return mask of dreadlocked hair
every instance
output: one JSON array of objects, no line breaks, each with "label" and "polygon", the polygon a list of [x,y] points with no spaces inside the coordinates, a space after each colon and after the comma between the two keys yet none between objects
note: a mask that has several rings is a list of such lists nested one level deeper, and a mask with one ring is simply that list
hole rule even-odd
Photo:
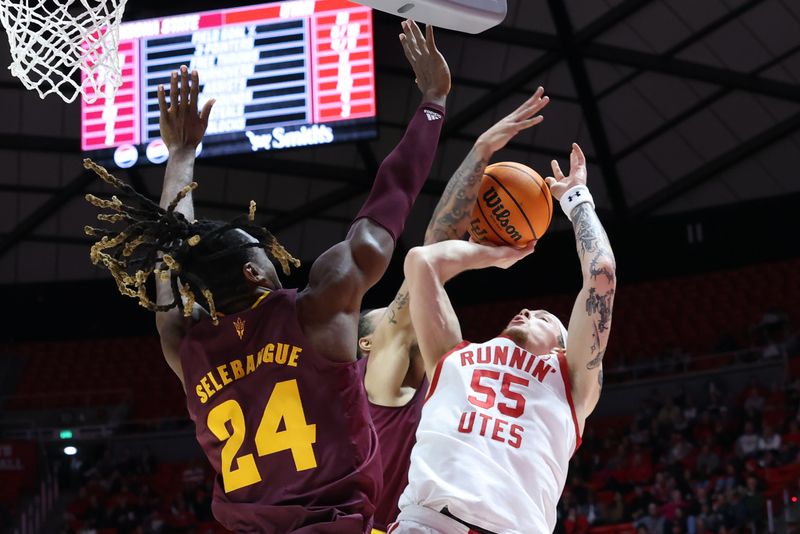
[{"label": "dreadlocked hair", "polygon": [[[250,201],[248,213],[229,222],[203,219],[191,221],[175,210],[179,203],[198,186],[194,182],[184,187],[165,210],[88,158],[84,159],[84,167],[95,172],[104,182],[119,190],[125,202],[115,196],[105,199],[87,193],[85,198],[91,204],[110,213],[98,213],[98,221],[124,225],[121,231],[85,226],[85,234],[99,238],[91,247],[90,258],[93,264],[106,268],[112,275],[121,294],[138,299],[140,305],[148,310],[162,312],[177,307],[185,316],[190,316],[195,302],[205,306],[215,324],[219,324],[215,294],[223,299],[243,294],[249,289],[241,273],[241,266],[250,260],[253,248],[262,248],[270,258],[280,264],[285,275],[290,274],[292,266],[299,267],[301,262],[293,257],[268,230],[255,224],[256,204]],[[174,299],[168,304],[158,304],[148,296],[146,285],[152,275],[162,282],[169,282]]]}]

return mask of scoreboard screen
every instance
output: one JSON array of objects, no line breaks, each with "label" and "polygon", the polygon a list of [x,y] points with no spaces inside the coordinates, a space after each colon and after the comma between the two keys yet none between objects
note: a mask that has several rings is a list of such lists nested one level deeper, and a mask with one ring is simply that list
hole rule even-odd
[{"label": "scoreboard screen", "polygon": [[122,67],[122,85],[108,102],[100,95],[94,104],[82,104],[82,151],[105,165],[126,168],[145,163],[163,163],[169,155],[159,133],[158,84],[169,88],[169,74],[184,64],[200,73],[199,109],[210,98],[217,98],[203,143],[197,150],[203,156],[278,150],[375,137],[376,133],[375,82],[371,9],[345,0],[297,0],[122,23],[118,56]]}]

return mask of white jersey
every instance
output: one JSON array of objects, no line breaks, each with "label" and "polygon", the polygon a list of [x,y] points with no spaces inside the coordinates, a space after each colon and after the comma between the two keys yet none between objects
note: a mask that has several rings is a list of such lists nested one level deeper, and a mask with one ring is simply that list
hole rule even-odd
[{"label": "white jersey", "polygon": [[556,507],[566,481],[569,460],[580,443],[577,419],[571,397],[568,369],[563,352],[538,356],[527,352],[505,337],[499,337],[481,344],[462,342],[440,360],[432,380],[416,436],[416,444],[412,451],[408,485],[400,499],[401,519],[403,509],[421,506],[437,511],[447,507],[451,514],[463,521],[500,534],[526,534],[552,532],[556,524]]}]

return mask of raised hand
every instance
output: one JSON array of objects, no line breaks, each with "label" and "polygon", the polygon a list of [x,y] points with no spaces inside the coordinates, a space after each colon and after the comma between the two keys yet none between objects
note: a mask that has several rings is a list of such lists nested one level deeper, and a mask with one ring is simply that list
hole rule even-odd
[{"label": "raised hand", "polygon": [[403,34],[399,35],[406,57],[411,65],[416,77],[416,82],[426,100],[443,103],[451,88],[451,82],[450,71],[446,61],[436,47],[432,26],[427,26],[425,36],[413,20],[402,21]]},{"label": "raised hand", "polygon": [[554,177],[547,177],[545,180],[549,187],[552,195],[556,200],[560,200],[562,195],[571,188],[578,185],[586,185],[587,180],[586,157],[577,143],[573,143],[570,158],[570,174],[565,177],[556,160],[552,160],[551,164]]},{"label": "raised hand", "polygon": [[526,101],[510,114],[499,121],[480,136],[476,143],[492,153],[499,151],[514,137],[522,131],[540,123],[544,120],[543,116],[537,115],[549,102],[549,97],[544,96],[544,89],[540,86],[531,98]]},{"label": "raised hand", "polygon": [[195,149],[202,140],[208,125],[209,116],[216,101],[212,99],[207,102],[199,113],[198,110],[199,76],[196,70],[191,72],[191,83],[188,69],[185,65],[180,68],[180,73],[173,71],[171,74],[169,100],[169,108],[163,85],[158,86],[158,97],[160,113],[160,126],[161,136],[170,152],[184,148]]}]

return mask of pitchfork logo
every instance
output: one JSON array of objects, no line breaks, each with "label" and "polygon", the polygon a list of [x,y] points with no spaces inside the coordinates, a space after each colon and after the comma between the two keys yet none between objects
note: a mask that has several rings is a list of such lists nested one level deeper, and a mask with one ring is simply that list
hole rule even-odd
[{"label": "pitchfork logo", "polygon": [[240,340],[244,339],[243,338],[244,333],[245,329],[245,322],[241,318],[237,318],[237,320],[233,323],[237,334]]}]

